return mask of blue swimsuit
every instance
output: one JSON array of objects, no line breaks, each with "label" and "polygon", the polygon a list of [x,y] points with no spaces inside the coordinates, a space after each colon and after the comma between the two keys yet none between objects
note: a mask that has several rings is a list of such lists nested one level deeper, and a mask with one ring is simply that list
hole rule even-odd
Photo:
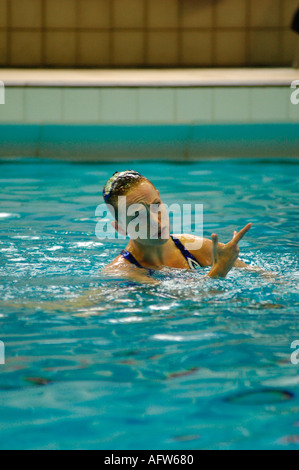
[{"label": "blue swimsuit", "polygon": [[[179,239],[178,239],[173,236],[171,236],[171,237],[178,249],[179,249],[186,260],[191,270],[195,270],[201,267],[202,267],[198,261],[196,259],[184,246]],[[144,269],[140,264],[130,252],[124,249],[121,253],[122,256],[132,264],[140,268]],[[151,275],[154,271],[149,269]]]}]

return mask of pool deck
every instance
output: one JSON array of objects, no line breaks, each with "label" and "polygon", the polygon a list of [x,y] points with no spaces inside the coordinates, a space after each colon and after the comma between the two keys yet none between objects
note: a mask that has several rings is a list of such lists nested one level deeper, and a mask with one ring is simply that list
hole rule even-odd
[{"label": "pool deck", "polygon": [[218,69],[0,69],[0,80],[8,87],[133,87],[230,87],[289,86],[295,80],[299,80],[299,69],[285,68],[226,68]]}]

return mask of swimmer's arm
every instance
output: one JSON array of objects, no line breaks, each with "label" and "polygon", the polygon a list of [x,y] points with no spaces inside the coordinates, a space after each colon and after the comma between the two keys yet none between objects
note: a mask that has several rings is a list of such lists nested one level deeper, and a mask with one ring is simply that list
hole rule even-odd
[{"label": "swimmer's arm", "polygon": [[[187,243],[192,243],[196,242],[201,245],[198,249],[194,250],[190,249],[189,251],[193,254],[199,263],[203,266],[213,266],[213,242],[207,238],[195,237],[197,236],[184,234],[185,235],[181,235],[181,240],[185,247]],[[243,261],[238,258],[235,262],[233,266],[235,268],[246,268],[247,271],[251,272],[255,272],[259,274],[268,278],[272,278],[276,275],[273,272],[264,270],[264,269],[258,266],[250,266]],[[224,243],[217,242],[222,249],[224,247]]]},{"label": "swimmer's arm", "polygon": [[[213,242],[208,239],[203,239],[203,250],[199,250],[192,253],[202,266],[212,266],[212,256]],[[271,279],[275,278],[275,274],[273,272],[267,271],[262,268],[258,266],[251,266],[247,264],[238,258],[235,262],[233,266],[235,268],[241,268],[245,269],[249,272],[256,273],[265,277]],[[219,242],[219,246],[223,248],[224,244]]]},{"label": "swimmer's arm", "polygon": [[[213,262],[212,253],[213,248],[213,244],[212,240],[191,235],[185,234],[180,236],[180,238],[185,247],[189,249],[189,250],[195,257],[200,264],[204,267],[212,266]],[[239,259],[237,259],[233,267],[242,268],[250,268],[246,263]],[[192,249],[192,243],[200,245],[200,247],[196,249]],[[219,246],[223,248],[224,244],[219,242]],[[185,245],[190,244],[191,250]]]},{"label": "swimmer's arm", "polygon": [[139,284],[154,285],[158,285],[161,283],[156,280],[151,278],[148,274],[147,270],[139,268],[128,263],[124,258],[119,256],[119,257],[101,271],[102,274],[108,277],[114,278],[118,278],[124,280],[128,280]]},{"label": "swimmer's arm", "polygon": [[238,232],[234,230],[233,239],[225,245],[220,245],[218,239],[218,234],[212,234],[212,244],[213,242],[212,253],[213,265],[211,270],[208,275],[209,277],[214,278],[225,278],[228,273],[234,266],[238,258],[240,250],[239,249],[239,243],[251,228],[253,224],[249,223],[243,229]]},{"label": "swimmer's arm", "polygon": [[238,258],[234,265],[234,267],[239,268],[245,268],[249,269],[250,268],[249,265],[246,264],[246,263],[239,259]]},{"label": "swimmer's arm", "polygon": [[[213,262],[212,258],[213,242],[208,239],[196,237],[193,236],[192,238],[202,242],[202,248],[194,251],[190,250],[191,254],[192,253],[202,266],[209,267],[207,266],[212,266]],[[245,268],[249,272],[256,273],[265,277],[271,279],[275,278],[275,273],[267,271],[262,268],[258,266],[251,266],[247,264],[238,258],[235,262],[233,266],[235,268]],[[219,245],[222,249],[225,245],[224,244],[219,242]]]},{"label": "swimmer's arm", "polygon": [[75,309],[91,307],[99,305],[99,301],[100,302],[106,301],[99,289],[93,289],[78,297],[72,299],[57,301],[36,301],[24,300],[8,301],[4,302],[0,301],[0,307],[6,307],[18,309],[24,309],[22,308],[33,309],[40,309],[48,311],[59,311],[64,313],[71,312]]}]

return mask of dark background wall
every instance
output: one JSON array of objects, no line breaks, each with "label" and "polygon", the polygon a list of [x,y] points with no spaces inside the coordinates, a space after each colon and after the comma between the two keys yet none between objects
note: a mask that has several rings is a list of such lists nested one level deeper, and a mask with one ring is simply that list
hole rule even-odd
[{"label": "dark background wall", "polygon": [[290,29],[291,18],[299,4],[298,0],[0,0],[0,67],[46,67],[161,67],[262,66],[291,66],[298,37]]}]

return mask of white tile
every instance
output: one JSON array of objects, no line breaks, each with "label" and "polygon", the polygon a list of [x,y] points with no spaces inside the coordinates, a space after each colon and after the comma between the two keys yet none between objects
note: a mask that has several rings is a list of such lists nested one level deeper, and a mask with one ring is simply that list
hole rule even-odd
[{"label": "white tile", "polygon": [[198,89],[194,88],[181,88],[176,91],[177,98],[176,115],[176,122],[212,122],[213,97],[213,89],[209,88],[202,88]]},{"label": "white tile", "polygon": [[103,123],[122,122],[137,122],[137,105],[138,89],[103,89],[101,92],[101,120]]},{"label": "white tile", "polygon": [[24,96],[23,89],[19,88],[5,88],[5,104],[0,106],[0,122],[5,123],[20,123],[24,122]]},{"label": "white tile", "polygon": [[55,122],[60,123],[62,120],[62,89],[34,88],[36,89],[31,88],[25,89],[25,121],[31,123],[44,123]]},{"label": "white tile", "polygon": [[275,87],[271,88],[267,87],[261,88],[252,88],[251,91],[251,117],[253,122],[283,122],[287,121],[288,117],[287,118],[288,100],[285,92],[285,88],[281,87]]},{"label": "white tile", "polygon": [[76,88],[72,89],[65,89],[63,92],[63,121],[71,123],[87,123],[98,122],[100,118],[100,108],[99,104],[100,100],[100,93],[98,89],[85,89]]},{"label": "white tile", "polygon": [[140,122],[149,122],[153,123],[170,122],[174,122],[175,118],[175,89],[166,89],[160,88],[158,89],[140,89],[138,93],[139,93],[139,102],[138,117]]},{"label": "white tile", "polygon": [[250,116],[250,97],[249,88],[218,88],[214,90],[214,120],[217,122],[232,122],[236,123],[243,122],[249,122]]}]

